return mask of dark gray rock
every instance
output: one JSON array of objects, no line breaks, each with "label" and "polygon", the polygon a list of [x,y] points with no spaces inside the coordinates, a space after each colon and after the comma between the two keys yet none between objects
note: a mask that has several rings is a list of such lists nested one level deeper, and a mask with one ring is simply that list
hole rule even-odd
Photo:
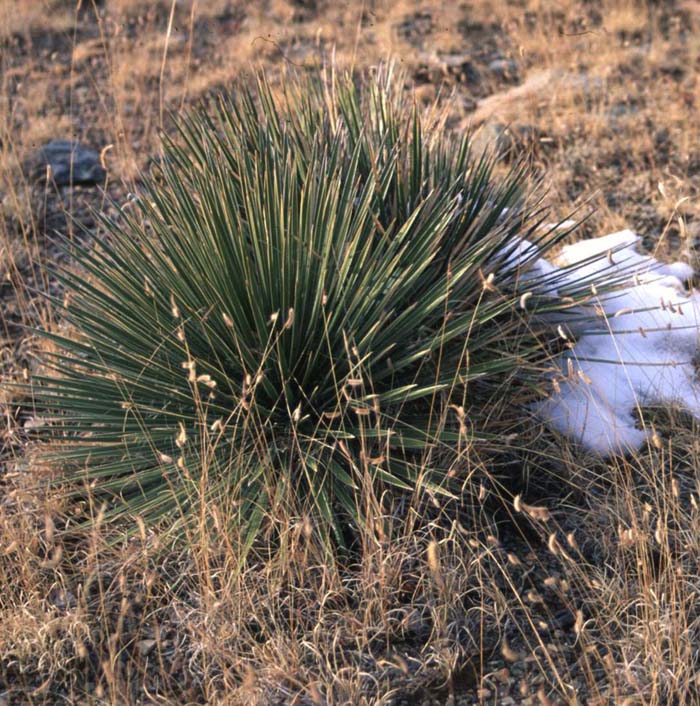
[{"label": "dark gray rock", "polygon": [[58,186],[66,186],[72,184],[90,185],[104,182],[107,173],[101,164],[99,153],[75,141],[65,140],[54,140],[42,146],[38,151],[34,162],[32,171],[39,178],[46,178],[47,172],[47,166],[50,167],[50,179]]},{"label": "dark gray rock", "polygon": [[492,60],[488,65],[489,70],[497,77],[503,79],[509,79],[513,80],[517,78],[518,74],[518,66],[515,61],[508,59],[501,59]]}]

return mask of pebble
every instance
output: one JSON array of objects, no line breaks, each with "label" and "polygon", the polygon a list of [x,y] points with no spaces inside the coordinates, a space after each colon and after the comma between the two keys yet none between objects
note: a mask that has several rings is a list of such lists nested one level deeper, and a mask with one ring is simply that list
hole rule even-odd
[{"label": "pebble", "polygon": [[37,152],[32,171],[40,178],[45,178],[47,174],[47,168],[50,169],[50,180],[54,182],[56,186],[68,186],[72,184],[90,185],[104,182],[107,174],[100,161],[100,157],[97,152],[78,142],[69,140],[52,140],[41,147]]},{"label": "pebble", "polygon": [[511,79],[517,77],[518,73],[518,66],[515,61],[508,59],[497,59],[490,62],[488,66],[489,71],[500,78],[507,79]]}]

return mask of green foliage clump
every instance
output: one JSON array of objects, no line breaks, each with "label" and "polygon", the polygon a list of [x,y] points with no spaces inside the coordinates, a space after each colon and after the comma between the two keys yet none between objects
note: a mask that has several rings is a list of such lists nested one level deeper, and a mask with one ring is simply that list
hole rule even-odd
[{"label": "green foliage clump", "polygon": [[528,371],[542,358],[541,339],[518,305],[518,271],[536,251],[509,258],[520,236],[542,243],[542,210],[531,200],[526,171],[521,164],[497,180],[491,158],[471,155],[468,137],[453,135],[422,116],[390,67],[383,69],[360,89],[351,76],[290,80],[279,98],[263,79],[253,93],[238,85],[234,95],[183,120],[175,137],[164,139],[164,160],[137,198],[114,219],[102,218],[109,236],[89,247],[72,246],[79,268],[59,274],[71,294],[62,314],[73,333],[54,337],[58,352],[49,360],[49,372],[34,381],[37,404],[60,419],[51,448],[64,469],[62,480],[77,494],[107,503],[107,516],[130,514],[151,521],[167,516],[181,521],[201,517],[202,506],[225,507],[246,549],[284,513],[304,519],[320,537],[344,543],[351,525],[365,522],[368,501],[380,503],[384,490],[414,491],[417,486],[450,491],[448,476],[459,484],[459,454],[489,435],[478,429],[506,383],[527,390]]}]

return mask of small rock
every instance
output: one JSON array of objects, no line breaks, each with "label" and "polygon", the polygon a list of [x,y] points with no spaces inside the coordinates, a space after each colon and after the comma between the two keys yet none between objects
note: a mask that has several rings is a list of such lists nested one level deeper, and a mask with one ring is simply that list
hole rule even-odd
[{"label": "small rock", "polygon": [[481,81],[481,75],[478,69],[474,63],[470,61],[466,61],[461,64],[458,77],[461,82],[471,85],[478,85]]},{"label": "small rock", "polygon": [[488,69],[499,78],[504,79],[513,79],[517,77],[518,69],[517,63],[515,61],[508,59],[497,59],[492,61],[488,65]]},{"label": "small rock", "polygon": [[445,72],[452,75],[462,82],[475,85],[480,83],[481,79],[481,75],[476,65],[469,55],[461,54],[450,54],[440,57],[441,62],[444,67]]},{"label": "small rock", "polygon": [[137,647],[141,656],[147,656],[153,650],[156,645],[156,640],[150,639],[145,639],[137,642]]},{"label": "small rock", "polygon": [[42,146],[38,151],[33,170],[37,177],[42,178],[46,177],[47,167],[50,168],[50,179],[58,186],[65,186],[73,184],[89,185],[104,182],[107,173],[100,163],[100,155],[93,150],[75,141],[65,140],[54,140]]}]

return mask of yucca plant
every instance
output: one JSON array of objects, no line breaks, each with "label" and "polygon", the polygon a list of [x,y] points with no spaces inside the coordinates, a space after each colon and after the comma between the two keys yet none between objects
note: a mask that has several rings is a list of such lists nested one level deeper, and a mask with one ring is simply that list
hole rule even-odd
[{"label": "yucca plant", "polygon": [[[78,266],[58,273],[69,293],[66,306],[56,303],[71,333],[62,336],[45,334],[57,345],[44,374],[33,381],[36,404],[57,419],[48,453],[64,469],[60,479],[76,495],[107,503],[107,516],[134,515],[151,522],[167,515],[185,522],[203,506],[227,504],[246,551],[280,509],[307,521],[318,537],[344,543],[348,526],[365,523],[365,498],[424,487],[451,492],[450,482],[462,481],[454,469],[454,452],[487,437],[478,424],[491,414],[494,392],[510,381],[522,392],[544,353],[536,322],[518,307],[518,276],[536,250],[511,256],[521,236],[548,248],[557,239],[541,228],[544,213],[528,187],[528,175],[522,164],[496,180],[492,158],[472,155],[467,136],[450,134],[423,118],[390,65],[358,87],[353,77],[293,78],[279,98],[261,77],[254,92],[239,84],[233,95],[190,114],[163,144],[164,159],[136,198],[113,219],[101,218],[108,236],[88,247],[70,246]],[[548,299],[543,306],[551,310],[570,305]]]}]

